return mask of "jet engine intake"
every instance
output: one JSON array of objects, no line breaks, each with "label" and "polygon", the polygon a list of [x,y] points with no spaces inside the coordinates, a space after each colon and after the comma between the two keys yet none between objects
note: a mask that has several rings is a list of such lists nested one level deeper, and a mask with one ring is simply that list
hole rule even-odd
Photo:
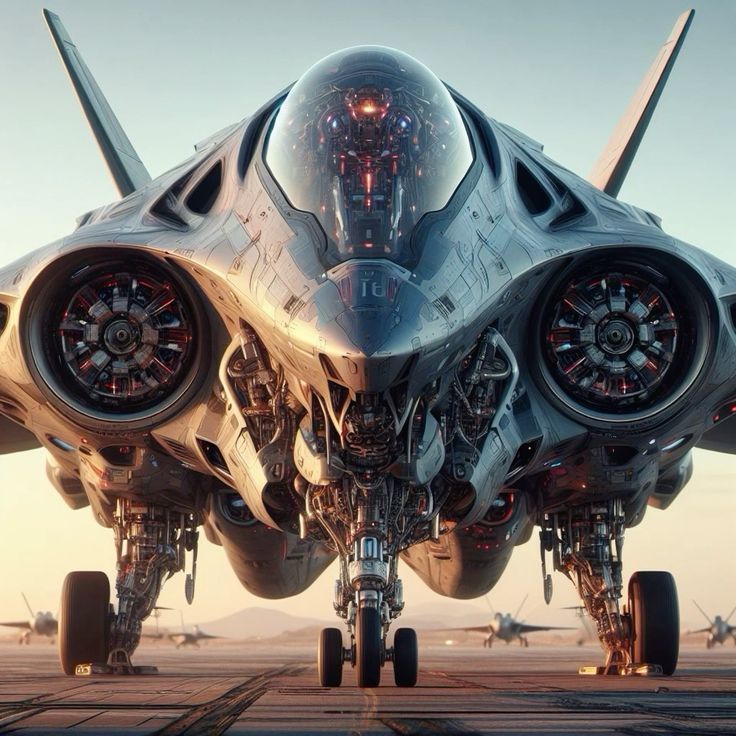
[{"label": "jet engine intake", "polygon": [[194,290],[169,266],[136,253],[110,255],[109,251],[99,256],[86,253],[55,263],[38,277],[25,309],[25,343],[27,362],[31,370],[39,375],[38,385],[52,403],[84,424],[130,423],[151,418],[173,408],[192,389],[205,371],[202,348],[204,309]]},{"label": "jet engine intake", "polygon": [[706,361],[712,328],[711,309],[705,287],[687,265],[653,251],[638,251],[630,255],[607,257],[599,255],[578,261],[563,271],[543,296],[537,312],[542,315],[533,353],[543,388],[565,411],[592,419],[620,423],[649,417],[671,408],[696,381]]}]

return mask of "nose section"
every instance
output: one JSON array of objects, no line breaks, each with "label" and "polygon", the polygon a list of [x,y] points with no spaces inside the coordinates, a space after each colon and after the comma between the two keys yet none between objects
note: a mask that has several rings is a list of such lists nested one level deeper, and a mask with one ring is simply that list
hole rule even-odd
[{"label": "nose section", "polygon": [[411,273],[394,263],[387,261],[380,263],[355,260],[343,263],[328,274],[329,283],[324,286],[333,295],[328,310],[321,309],[323,319],[319,329],[323,347],[319,350],[337,367],[341,381],[357,391],[382,391],[399,377],[403,368],[412,357],[429,346],[445,341],[447,323],[441,324],[423,292],[411,282]]},{"label": "nose section", "polygon": [[372,356],[389,342],[399,343],[396,347],[400,352],[404,352],[399,340],[391,340],[394,332],[403,319],[394,309],[384,307],[374,308],[349,308],[342,312],[335,320],[348,339],[360,353],[367,358]]}]

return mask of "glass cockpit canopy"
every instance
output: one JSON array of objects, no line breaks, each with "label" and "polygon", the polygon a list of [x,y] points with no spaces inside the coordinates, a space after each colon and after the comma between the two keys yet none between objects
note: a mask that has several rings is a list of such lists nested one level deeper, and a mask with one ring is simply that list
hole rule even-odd
[{"label": "glass cockpit canopy", "polygon": [[445,86],[431,71],[411,57],[392,48],[365,46],[338,51],[312,66],[292,88],[276,116],[266,144],[266,164],[293,207],[315,214],[330,241],[336,245],[340,259],[374,256],[402,260],[413,229],[425,213],[444,209],[473,162],[473,150],[459,110]]}]

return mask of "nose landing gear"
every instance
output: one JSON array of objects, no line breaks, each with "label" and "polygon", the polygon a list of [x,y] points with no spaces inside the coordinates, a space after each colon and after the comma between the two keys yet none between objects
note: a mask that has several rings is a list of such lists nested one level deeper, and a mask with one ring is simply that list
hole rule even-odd
[{"label": "nose landing gear", "polygon": [[[331,538],[340,557],[340,578],[336,581],[334,607],[338,615],[346,621],[351,640],[350,648],[343,648],[340,630],[331,628],[321,630],[318,649],[319,680],[322,686],[334,687],[342,683],[342,664],[349,661],[356,671],[358,686],[364,688],[378,687],[385,662],[393,662],[395,683],[401,687],[415,686],[417,678],[417,636],[412,629],[398,629],[392,647],[387,646],[386,639],[391,622],[400,615],[404,605],[401,579],[397,575],[398,554],[410,538],[418,521],[418,514],[413,513],[414,526],[406,524],[402,518],[391,518],[387,512],[399,513],[413,503],[422,503],[425,511],[432,508],[426,492],[419,491],[418,498],[410,498],[408,489],[393,485],[393,480],[380,479],[372,484],[354,485],[344,492],[342,487],[311,488],[307,495],[307,506],[312,517],[316,519]],[[342,507],[348,512],[344,516],[333,511]]]}]

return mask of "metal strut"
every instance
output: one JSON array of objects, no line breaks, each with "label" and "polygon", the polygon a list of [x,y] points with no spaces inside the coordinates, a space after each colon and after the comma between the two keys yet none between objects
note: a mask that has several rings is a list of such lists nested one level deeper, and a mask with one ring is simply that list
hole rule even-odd
[{"label": "metal strut", "polygon": [[195,514],[178,512],[163,506],[122,498],[118,498],[113,522],[117,552],[117,569],[116,588],[118,603],[117,612],[111,617],[108,665],[116,674],[150,672],[151,668],[133,667],[130,658],[140,642],[142,623],[152,612],[164,582],[176,573],[185,569],[187,552],[192,552],[192,567],[185,580],[185,593],[189,603],[193,600],[198,536],[197,527],[198,520]]},{"label": "metal strut", "polygon": [[595,623],[599,639],[606,652],[606,660],[603,667],[581,668],[581,673],[614,674],[627,674],[640,673],[643,666],[632,663],[632,631],[630,615],[619,607],[622,593],[622,563],[621,559],[625,527],[625,517],[622,499],[611,499],[544,516],[540,534],[543,576],[547,603],[551,598],[551,579],[546,571],[546,552],[552,551],[554,569],[563,572],[574,584],[585,609]]}]

